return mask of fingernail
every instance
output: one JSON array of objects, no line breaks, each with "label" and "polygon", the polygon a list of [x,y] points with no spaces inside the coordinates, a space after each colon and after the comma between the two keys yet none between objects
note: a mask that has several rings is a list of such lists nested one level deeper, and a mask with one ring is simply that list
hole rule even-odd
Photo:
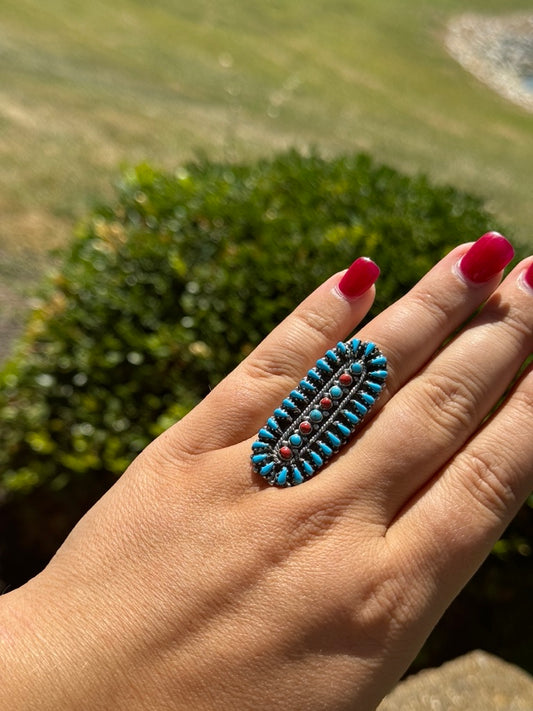
[{"label": "fingernail", "polygon": [[533,293],[533,261],[526,270],[522,273],[520,278],[523,283],[528,289],[529,291]]},{"label": "fingernail", "polygon": [[351,300],[359,297],[365,293],[375,282],[380,274],[380,270],[376,263],[366,257],[360,257],[352,263],[338,284],[338,289],[344,297]]},{"label": "fingernail", "polygon": [[458,265],[459,270],[465,279],[477,285],[488,281],[506,267],[514,256],[514,249],[508,240],[497,232],[488,232],[478,239],[461,259]]}]

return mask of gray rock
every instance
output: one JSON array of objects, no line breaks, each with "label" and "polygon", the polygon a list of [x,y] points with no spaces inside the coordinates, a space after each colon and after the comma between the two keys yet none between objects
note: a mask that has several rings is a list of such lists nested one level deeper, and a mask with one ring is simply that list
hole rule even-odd
[{"label": "gray rock", "polygon": [[483,651],[475,651],[469,654],[447,663],[440,668],[421,671],[400,683],[379,705],[378,711],[533,711],[533,678],[523,670]]}]

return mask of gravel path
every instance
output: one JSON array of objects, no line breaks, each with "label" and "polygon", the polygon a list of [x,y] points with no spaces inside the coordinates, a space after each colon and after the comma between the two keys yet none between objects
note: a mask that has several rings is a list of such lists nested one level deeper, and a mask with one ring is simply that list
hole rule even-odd
[{"label": "gravel path", "polygon": [[455,18],[449,23],[445,43],[450,54],[466,69],[481,81],[504,97],[533,113],[533,13],[494,17],[490,17],[473,14],[464,14]]}]

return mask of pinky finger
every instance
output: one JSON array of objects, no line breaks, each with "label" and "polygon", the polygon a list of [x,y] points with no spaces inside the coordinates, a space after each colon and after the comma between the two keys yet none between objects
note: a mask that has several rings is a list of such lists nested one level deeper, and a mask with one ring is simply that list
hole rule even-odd
[{"label": "pinky finger", "polygon": [[432,480],[396,520],[389,531],[393,542],[409,548],[413,579],[418,578],[423,587],[442,592],[450,585],[449,594],[456,594],[480,565],[533,488],[533,367],[529,367],[503,405],[436,478]]}]

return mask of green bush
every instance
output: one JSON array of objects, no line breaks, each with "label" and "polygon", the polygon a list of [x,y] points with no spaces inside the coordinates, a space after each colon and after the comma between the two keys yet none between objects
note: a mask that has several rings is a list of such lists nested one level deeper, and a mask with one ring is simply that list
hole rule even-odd
[{"label": "green bush", "polygon": [[144,165],[124,175],[114,204],[100,208],[81,226],[41,306],[34,312],[17,353],[0,374],[0,484],[3,498],[2,575],[16,584],[40,568],[87,505],[106,488],[148,442],[197,403],[233,367],[316,285],[363,253],[374,258],[382,268],[374,314],[402,294],[457,242],[474,239],[494,225],[478,199],[451,188],[433,186],[423,176],[409,177],[372,162],[366,154],[329,160],[290,152],[249,166],[197,161],[171,176]]}]

